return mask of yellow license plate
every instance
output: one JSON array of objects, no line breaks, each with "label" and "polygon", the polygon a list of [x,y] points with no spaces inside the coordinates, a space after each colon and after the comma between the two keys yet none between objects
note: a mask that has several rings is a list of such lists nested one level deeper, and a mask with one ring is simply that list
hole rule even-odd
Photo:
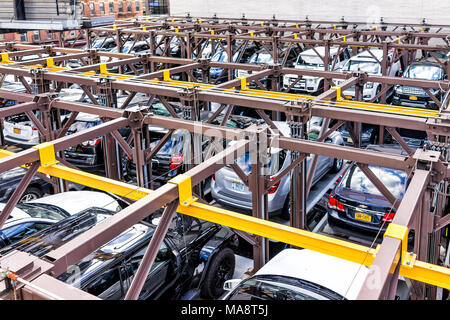
[{"label": "yellow license plate", "polygon": [[416,100],[419,99],[415,96],[410,96],[409,99],[412,100]]},{"label": "yellow license plate", "polygon": [[14,133],[19,134],[21,133],[21,130],[17,128],[14,128],[13,131]]},{"label": "yellow license plate", "polygon": [[349,142],[353,142],[352,138],[347,138],[348,143]]},{"label": "yellow license plate", "polygon": [[371,216],[367,214],[359,212],[356,212],[355,215],[355,219],[361,220],[367,222],[371,222]]},{"label": "yellow license plate", "polygon": [[354,98],[351,96],[345,96],[346,99],[352,100]]}]

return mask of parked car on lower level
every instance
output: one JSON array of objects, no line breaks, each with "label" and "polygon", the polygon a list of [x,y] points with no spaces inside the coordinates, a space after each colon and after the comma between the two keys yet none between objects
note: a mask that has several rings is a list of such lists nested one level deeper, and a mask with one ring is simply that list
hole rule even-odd
[{"label": "parked car on lower level", "polygon": [[[252,193],[230,166],[226,166],[214,173],[211,185],[211,195],[220,204],[246,210],[252,210]],[[268,210],[269,214],[274,215],[280,214],[284,219],[289,219],[289,196],[291,175],[287,174],[277,183],[271,187],[268,193]],[[291,151],[278,148],[270,148],[270,154],[267,167],[268,171],[266,174],[271,180],[291,164]],[[343,160],[319,156],[316,170],[313,179],[313,184],[320,180],[330,170],[334,172],[339,172],[343,165]],[[252,165],[250,159],[250,154],[246,153],[240,157],[235,161],[245,174],[250,174]],[[342,145],[343,141],[340,133],[335,130],[324,142],[338,145]],[[279,130],[286,136],[290,136],[290,128],[286,122],[274,121]],[[309,140],[317,139],[318,133],[318,128],[312,125],[309,134]],[[306,159],[308,167],[312,157],[309,155]]]},{"label": "parked car on lower level", "polygon": [[[115,199],[105,193],[92,191],[71,191],[48,196],[33,200],[26,203],[18,203],[11,213],[0,231],[0,248],[17,242],[29,236],[79,212],[94,207],[100,207],[108,209],[112,212],[116,212],[122,209]],[[6,203],[0,203],[0,210],[5,207]]]},{"label": "parked car on lower level", "polygon": [[[339,226],[344,228],[372,234],[383,234],[395,215],[395,210],[392,205],[381,193],[358,166],[354,163],[352,163],[330,194],[327,207],[328,217],[328,223],[332,226]],[[409,182],[407,174],[403,171],[384,167],[369,165],[368,168],[375,174],[391,193],[400,203]],[[369,145],[366,149],[387,153],[407,155],[399,145]]]},{"label": "parked car on lower level", "polygon": [[[238,279],[229,280],[225,284],[225,289],[229,291],[222,300],[355,300],[361,289],[369,272],[367,267],[356,263],[329,255],[306,249],[285,249],[274,257],[252,276],[244,280]],[[404,279],[399,277],[395,299],[406,300],[410,298],[410,291]]]},{"label": "parked car on lower level", "polygon": [[[394,94],[392,104],[396,105],[431,109],[435,110],[439,109],[435,101],[427,94],[425,90],[421,88],[402,85],[396,85],[394,88]],[[427,59],[417,61],[408,66],[403,75],[403,78],[410,79],[415,79],[437,81],[442,81],[448,79],[448,75],[440,63]],[[438,101],[442,102],[445,96],[445,90],[438,87],[436,88],[430,88],[429,91]]]},{"label": "parked car on lower level", "polygon": [[[176,215],[161,246],[138,299],[179,299],[194,290],[203,297],[211,299],[219,297],[224,292],[223,283],[234,275],[235,259],[233,248],[237,246],[237,237],[229,228],[183,215]],[[69,268],[67,272],[61,274],[56,278],[103,299],[117,300],[123,299],[139,266],[158,223],[158,217],[153,217],[152,223],[142,222],[135,224],[107,243]],[[32,236],[0,250],[0,256],[4,256],[13,250],[19,250],[41,257],[47,253],[65,244],[77,236],[109,218],[114,212],[100,208],[91,208],[63,220],[37,233]],[[77,270],[78,276],[74,276],[73,270]]]}]

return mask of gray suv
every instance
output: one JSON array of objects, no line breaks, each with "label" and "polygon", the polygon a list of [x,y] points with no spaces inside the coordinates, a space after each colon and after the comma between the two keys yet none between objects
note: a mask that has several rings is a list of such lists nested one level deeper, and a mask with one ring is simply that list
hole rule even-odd
[{"label": "gray suv", "polygon": [[[211,186],[211,194],[214,200],[223,205],[238,208],[242,210],[252,210],[252,194],[249,189],[241,180],[230,166],[226,166],[218,171],[213,176]],[[284,219],[289,219],[289,201],[290,181],[291,177],[288,173],[277,183],[270,188],[268,192],[268,211],[270,215],[275,215],[280,214]],[[276,148],[271,148],[268,164],[268,175],[274,177],[286,168],[291,164],[291,152],[287,150]],[[313,180],[313,184],[320,180],[324,175],[330,171],[339,172],[343,165],[343,160],[331,158],[323,156],[319,156],[317,167]],[[309,123],[309,128],[308,132],[309,140],[317,139],[317,135],[320,128],[321,119],[313,116]],[[247,153],[237,159],[236,162],[245,173],[249,174],[251,170],[250,155]],[[341,135],[338,131],[334,131],[324,142],[340,145],[344,143]],[[279,130],[286,136],[290,135],[289,125],[285,122],[274,121]],[[309,166],[312,156],[307,156],[307,166]]]}]

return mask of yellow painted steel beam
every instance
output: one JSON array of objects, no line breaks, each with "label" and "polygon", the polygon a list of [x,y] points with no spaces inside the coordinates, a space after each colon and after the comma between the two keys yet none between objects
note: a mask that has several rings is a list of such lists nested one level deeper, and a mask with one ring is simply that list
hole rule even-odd
[{"label": "yellow painted steel beam", "polygon": [[[377,250],[364,246],[303,230],[268,221],[196,202],[188,206],[178,206],[177,212],[208,221],[253,234],[287,243],[295,246],[312,250],[343,259],[367,266],[369,266],[373,263]],[[400,275],[415,280],[423,282],[443,288],[450,289],[450,268],[435,265],[415,260],[411,266],[400,265]]]},{"label": "yellow painted steel beam", "polygon": [[[139,200],[152,192],[151,189],[140,187],[123,182],[78,170],[61,165],[53,164],[54,165],[40,166],[38,172],[59,178],[83,185],[96,189],[108,192],[134,200]],[[11,155],[15,153],[5,150],[0,150],[0,159]],[[44,156],[41,160],[41,163],[44,158],[44,163],[48,157],[44,152]],[[24,164],[22,167],[27,168]]]}]

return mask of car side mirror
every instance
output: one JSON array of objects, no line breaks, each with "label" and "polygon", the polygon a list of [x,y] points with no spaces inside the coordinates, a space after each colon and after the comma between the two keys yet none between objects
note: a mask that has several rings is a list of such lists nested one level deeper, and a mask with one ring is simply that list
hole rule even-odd
[{"label": "car side mirror", "polygon": [[223,289],[226,291],[230,291],[234,289],[241,281],[241,279],[229,279],[231,280],[227,280],[224,282]]}]

